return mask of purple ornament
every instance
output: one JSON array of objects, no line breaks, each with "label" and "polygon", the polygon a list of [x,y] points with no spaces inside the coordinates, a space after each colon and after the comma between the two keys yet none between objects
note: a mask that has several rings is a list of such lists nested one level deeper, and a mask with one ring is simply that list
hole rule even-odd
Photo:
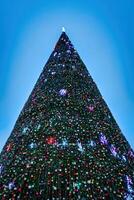
[{"label": "purple ornament", "polygon": [[130,150],[128,151],[128,155],[130,158],[134,158],[134,154],[132,150]]},{"label": "purple ornament", "polygon": [[93,112],[94,110],[94,106],[90,105],[88,108],[89,112]]}]

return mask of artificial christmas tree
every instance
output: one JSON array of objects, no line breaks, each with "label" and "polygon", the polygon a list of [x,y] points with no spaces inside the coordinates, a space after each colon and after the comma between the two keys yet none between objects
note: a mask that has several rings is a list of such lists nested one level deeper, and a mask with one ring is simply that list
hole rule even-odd
[{"label": "artificial christmas tree", "polygon": [[0,159],[0,199],[5,200],[14,200],[18,199],[25,200],[97,200],[105,199],[109,200],[130,199],[134,199],[134,153],[130,146],[121,132],[110,111],[93,80],[65,32],[63,31],[32,92],[20,114],[13,130],[2,151]]}]

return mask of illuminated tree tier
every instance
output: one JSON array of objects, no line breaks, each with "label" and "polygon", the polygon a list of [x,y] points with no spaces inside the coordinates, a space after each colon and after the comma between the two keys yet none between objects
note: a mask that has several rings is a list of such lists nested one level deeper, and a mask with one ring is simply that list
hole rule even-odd
[{"label": "illuminated tree tier", "polygon": [[121,200],[129,200],[134,199],[134,153],[118,126],[92,78],[83,62],[74,48],[65,32],[62,33],[60,37],[34,88],[19,116],[14,128],[3,149],[0,158],[0,200],[89,200]]}]

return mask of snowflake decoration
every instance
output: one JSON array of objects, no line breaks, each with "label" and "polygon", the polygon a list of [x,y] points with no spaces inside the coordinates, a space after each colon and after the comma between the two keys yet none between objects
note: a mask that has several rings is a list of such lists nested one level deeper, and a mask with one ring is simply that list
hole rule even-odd
[{"label": "snowflake decoration", "polygon": [[30,144],[29,143],[29,147],[32,149],[36,148],[37,146],[37,144],[33,142]]},{"label": "snowflake decoration", "polygon": [[62,96],[66,96],[67,92],[67,90],[65,89],[61,89],[59,92],[60,95]]},{"label": "snowflake decoration", "polygon": [[96,145],[96,143],[92,140],[88,142],[88,146],[91,147],[95,147]]},{"label": "snowflake decoration", "polygon": [[115,145],[111,145],[110,148],[111,153],[116,157],[117,156],[117,152],[115,147],[113,146]]},{"label": "snowflake decoration", "polygon": [[107,146],[108,142],[105,135],[102,133],[100,135],[100,140],[101,144],[105,144],[104,145],[106,144]]},{"label": "snowflake decoration", "polygon": [[82,152],[84,151],[82,146],[81,142],[78,141],[77,143],[78,147],[78,150]]}]

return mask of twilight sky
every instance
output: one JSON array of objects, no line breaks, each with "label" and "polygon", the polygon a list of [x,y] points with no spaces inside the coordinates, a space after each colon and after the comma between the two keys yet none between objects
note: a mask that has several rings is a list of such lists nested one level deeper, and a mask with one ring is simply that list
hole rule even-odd
[{"label": "twilight sky", "polygon": [[134,0],[63,0],[19,0],[0,0],[0,7],[0,88],[0,152],[11,132],[19,114],[34,86],[41,72],[61,33],[61,27],[64,26],[69,37],[88,69],[110,109],[122,131],[134,150],[134,77]]}]

